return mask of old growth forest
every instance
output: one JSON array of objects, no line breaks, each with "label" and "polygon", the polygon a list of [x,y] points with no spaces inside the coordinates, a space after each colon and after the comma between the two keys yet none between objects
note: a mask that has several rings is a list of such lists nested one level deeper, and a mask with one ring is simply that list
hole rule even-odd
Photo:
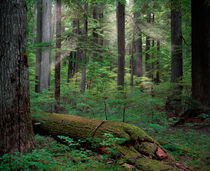
[{"label": "old growth forest", "polygon": [[210,33],[210,0],[205,0],[0,0],[0,171],[21,170],[131,170],[154,171],[174,170],[187,171],[210,171]]}]

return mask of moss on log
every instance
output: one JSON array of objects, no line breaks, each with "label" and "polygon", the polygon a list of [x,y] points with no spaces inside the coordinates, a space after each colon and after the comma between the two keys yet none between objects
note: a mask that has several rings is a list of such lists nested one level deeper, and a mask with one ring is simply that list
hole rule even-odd
[{"label": "moss on log", "polygon": [[67,136],[76,139],[84,139],[92,137],[97,138],[104,138],[104,133],[109,133],[116,137],[121,138],[125,138],[126,142],[119,144],[114,145],[120,153],[120,157],[119,161],[130,163],[140,170],[149,170],[153,171],[164,170],[189,170],[185,166],[178,164],[168,155],[166,150],[161,147],[159,143],[146,134],[143,130],[133,125],[121,122],[105,121],[93,119],[90,119],[82,117],[69,115],[57,114],[37,113],[32,114],[33,121],[34,131],[45,135],[58,136],[58,135]]}]

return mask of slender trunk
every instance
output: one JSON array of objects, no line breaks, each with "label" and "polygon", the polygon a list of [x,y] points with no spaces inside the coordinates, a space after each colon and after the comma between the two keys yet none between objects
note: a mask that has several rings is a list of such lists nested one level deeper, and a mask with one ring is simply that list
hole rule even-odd
[{"label": "slender trunk", "polygon": [[[81,94],[84,94],[85,90],[86,80],[86,64],[87,60],[86,57],[87,51],[85,48],[84,53],[82,58],[83,66],[82,64],[82,69],[81,84]],[[85,41],[87,41],[88,27],[88,14],[87,16],[88,12],[88,3],[85,3],[84,9],[85,7],[84,22],[84,29]]]},{"label": "slender trunk", "polygon": [[[146,74],[148,78],[151,78],[151,65],[149,61],[150,60],[150,56],[148,52],[150,49],[150,37],[148,36],[146,36]],[[150,23],[151,21],[151,13],[148,13],[147,19],[147,23]]]},{"label": "slender trunk", "polygon": [[210,107],[210,5],[209,7],[208,1],[204,0],[198,0],[200,1],[192,0],[192,97],[208,108]]},{"label": "slender trunk", "polygon": [[33,15],[32,28],[32,35],[31,44],[33,45],[35,41],[35,23],[36,9],[36,5],[34,5],[33,10]]},{"label": "slender trunk", "polygon": [[131,87],[133,87],[134,75],[134,59],[135,45],[135,28],[136,30],[135,25],[133,29],[133,34],[131,48],[131,54],[130,65],[131,67],[130,68],[131,78],[130,83]]},{"label": "slender trunk", "polygon": [[[152,46],[153,50],[152,55],[152,65],[151,68],[152,66],[151,71],[152,80],[154,83],[154,51],[155,41],[153,38],[152,42]],[[152,21],[150,21],[154,24],[155,17],[153,13],[152,17]]]},{"label": "slender trunk", "polygon": [[[99,60],[98,59],[98,52],[97,54],[98,48],[98,36],[96,24],[93,29],[93,40],[95,44],[94,45],[95,49],[94,47],[94,51],[93,56],[95,61]],[[97,24],[98,15],[97,10],[97,4],[94,4],[93,9],[93,15],[94,23]]]},{"label": "slender trunk", "polygon": [[156,70],[156,79],[155,80],[156,84],[159,84],[160,82],[160,40],[157,40],[157,55]]},{"label": "slender trunk", "polygon": [[176,83],[180,81],[182,79],[183,73],[183,68],[182,49],[182,31],[181,12],[181,8],[179,0],[171,0],[172,4],[171,15],[171,37],[172,49],[171,54],[172,54],[171,73],[171,81],[172,83]]},{"label": "slender trunk", "polygon": [[117,82],[118,86],[118,89],[122,89],[124,85],[124,76],[125,58],[125,5],[120,2],[117,2],[117,33],[118,51],[118,78]]},{"label": "slender trunk", "polygon": [[24,153],[31,152],[35,145],[30,112],[29,80],[29,78],[27,48],[27,15],[26,0],[4,0],[0,2],[0,157],[5,154],[15,152],[20,152]]},{"label": "slender trunk", "polygon": [[60,104],[60,66],[61,54],[60,49],[61,51],[61,0],[56,0],[56,31],[56,47],[57,51],[56,52],[55,69],[55,98],[56,102],[55,107],[55,112],[59,112]]},{"label": "slender trunk", "polygon": [[[137,28],[135,30],[137,31],[135,31],[137,36],[137,40],[135,41],[136,57],[136,73],[137,77],[142,77],[143,75],[143,70],[142,55],[142,37],[141,30],[138,29],[137,25],[141,23],[140,18],[139,20],[140,15],[139,12],[134,14],[135,22]],[[135,37],[134,38],[135,40]]]}]

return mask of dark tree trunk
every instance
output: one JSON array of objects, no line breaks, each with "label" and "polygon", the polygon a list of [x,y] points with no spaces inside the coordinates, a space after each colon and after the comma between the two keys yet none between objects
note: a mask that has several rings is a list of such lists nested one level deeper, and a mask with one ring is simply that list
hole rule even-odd
[{"label": "dark tree trunk", "polygon": [[124,76],[125,58],[125,5],[120,2],[117,2],[117,32],[118,50],[118,79],[117,81],[119,90],[120,88],[121,90],[124,85]]},{"label": "dark tree trunk", "polygon": [[[154,83],[154,64],[155,66],[154,61],[154,51],[155,41],[153,38],[152,42],[152,46],[153,50],[152,55],[152,64],[151,68],[152,66],[151,71],[152,80]],[[155,16],[153,13],[152,17],[152,21],[151,21],[153,25],[155,20]]]},{"label": "dark tree trunk", "polygon": [[207,0],[192,0],[192,97],[200,102],[200,103],[209,108],[210,106],[210,7]]},{"label": "dark tree trunk", "polygon": [[[83,53],[82,60],[83,63],[82,68],[81,84],[81,92],[83,95],[85,91],[86,79],[86,61],[87,63],[86,59],[87,61],[86,56],[87,52],[86,48]],[[88,28],[88,3],[85,3],[84,8],[85,8],[84,21],[84,33],[85,39],[87,42]]]},{"label": "dark tree trunk", "polygon": [[157,40],[157,52],[156,67],[156,74],[155,83],[158,84],[160,83],[160,40]]},{"label": "dark tree trunk", "polygon": [[171,33],[172,53],[171,73],[171,81],[172,83],[176,83],[182,79],[183,73],[183,68],[182,49],[182,30],[181,11],[181,6],[179,0],[171,0],[172,5],[171,14]]},{"label": "dark tree trunk", "polygon": [[132,41],[131,48],[131,52],[130,67],[130,75],[131,73],[130,84],[132,88],[134,84],[133,85],[134,79],[134,59],[135,45],[135,27],[134,25],[133,32]]},{"label": "dark tree trunk", "polygon": [[[96,24],[93,29],[93,36],[94,48],[95,46],[93,56],[95,61],[99,60],[97,59],[98,57],[98,52],[97,54],[98,48],[98,36]],[[97,6],[96,2],[93,6],[93,15],[94,23],[97,24],[98,20],[97,22],[98,19]]]},{"label": "dark tree trunk", "polygon": [[27,25],[26,0],[4,0],[0,2],[0,157],[6,153],[19,152],[30,152],[33,148],[35,143],[34,140],[31,120],[30,111],[29,83],[28,64],[28,59],[26,51],[27,45]]},{"label": "dark tree trunk", "polygon": [[56,52],[55,69],[55,98],[56,102],[55,107],[55,112],[58,112],[60,107],[60,69],[61,55],[61,51],[60,53],[61,47],[61,0],[57,0],[56,3],[56,47],[57,51]]},{"label": "dark tree trunk", "polygon": [[136,31],[137,39],[135,42],[136,62],[136,76],[138,77],[142,77],[143,75],[143,70],[142,55],[142,37],[141,30],[138,29],[137,25],[140,24],[140,19],[137,18],[141,16],[140,15],[139,13],[135,13],[134,15],[136,27]]},{"label": "dark tree trunk", "polygon": [[74,72],[74,62],[75,52],[70,52],[68,59],[69,60],[68,67],[68,75],[67,82],[70,82],[70,79],[73,78]]},{"label": "dark tree trunk", "polygon": [[[150,49],[150,37],[148,36],[146,36],[146,74],[148,78],[151,78],[151,65],[149,61],[150,60],[150,56],[148,52]],[[151,21],[151,13],[148,13],[147,18],[147,23],[150,23]]]},{"label": "dark tree trunk", "polygon": [[32,27],[32,35],[31,44],[33,45],[35,41],[35,20],[36,16],[35,18],[36,12],[36,3],[33,7],[33,14]]}]

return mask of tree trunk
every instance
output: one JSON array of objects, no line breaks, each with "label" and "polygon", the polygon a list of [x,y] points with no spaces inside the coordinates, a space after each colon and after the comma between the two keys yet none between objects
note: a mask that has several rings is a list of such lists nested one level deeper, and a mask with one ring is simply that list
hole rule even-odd
[{"label": "tree trunk", "polygon": [[117,2],[117,33],[118,51],[118,79],[117,81],[118,89],[122,89],[124,85],[124,78],[125,70],[124,72],[125,62],[125,5],[120,2]]},{"label": "tree trunk", "polygon": [[[152,55],[152,65],[151,68],[152,66],[151,71],[152,80],[154,83],[154,49],[155,45],[155,41],[153,38],[152,42],[152,46],[153,50]],[[153,13],[152,17],[152,21],[151,21],[153,25],[155,20],[155,16]]]},{"label": "tree trunk", "polygon": [[182,49],[182,30],[181,11],[181,6],[179,0],[171,0],[172,7],[171,12],[171,34],[172,52],[171,50],[172,55],[171,72],[171,81],[172,83],[176,83],[182,79],[183,73],[183,68]]},{"label": "tree trunk", "polygon": [[[77,140],[81,139],[85,140],[88,138],[100,138],[102,141],[104,138],[104,134],[107,133],[112,134],[116,138],[122,138],[126,141],[116,144],[110,145],[115,148],[119,153],[119,159],[134,165],[141,170],[149,170],[153,171],[160,170],[180,170],[175,166],[175,162],[160,145],[157,141],[154,140],[149,136],[142,130],[136,126],[125,123],[119,122],[115,122],[104,120],[105,121],[99,120],[91,119],[75,116],[65,115],[59,114],[40,114],[38,113],[33,115],[33,119],[34,127],[35,132],[45,135],[50,135],[56,138],[58,135],[65,136],[76,139]],[[91,145],[87,146],[90,148]]]},{"label": "tree trunk", "polygon": [[[42,92],[43,90],[48,88],[50,84],[51,66],[51,46],[49,45],[46,46],[42,48],[41,66],[40,84],[40,91]],[[42,42],[49,43],[51,43],[51,16],[52,4],[51,0],[43,0],[42,7]]]},{"label": "tree trunk", "polygon": [[157,59],[156,66],[156,74],[155,83],[158,84],[160,83],[160,40],[157,40],[157,57],[156,61]]},{"label": "tree trunk", "polygon": [[61,51],[60,53],[61,47],[61,0],[57,0],[56,3],[56,50],[57,48],[56,52],[55,69],[55,101],[56,99],[55,108],[55,112],[59,112],[60,104],[60,69],[61,55]]},{"label": "tree trunk", "polygon": [[[148,36],[146,36],[146,74],[148,78],[151,78],[151,65],[149,61],[150,60],[150,56],[148,52],[150,49],[150,37]],[[148,13],[147,18],[147,23],[150,23],[151,21],[151,13]]]},{"label": "tree trunk", "polygon": [[[42,42],[42,0],[38,0],[37,3],[37,34],[36,43],[39,44]],[[37,48],[36,59],[36,77],[35,92],[40,93],[40,83],[41,67],[41,57],[42,53],[41,52],[41,48],[39,47]]]},{"label": "tree trunk", "polygon": [[37,4],[34,4],[33,9],[33,14],[32,27],[32,35],[31,44],[33,45],[35,41],[35,20],[36,16],[35,18],[36,12],[36,8],[37,10],[36,5]]},{"label": "tree trunk", "polygon": [[192,97],[208,108],[210,107],[210,5],[209,7],[208,1],[204,0],[198,0],[200,1],[192,0]]},{"label": "tree trunk", "polygon": [[98,18],[97,3],[94,3],[93,8],[93,18],[94,22],[96,25],[94,25],[93,32],[93,36],[94,48],[95,46],[94,50],[93,57],[95,61],[98,61],[98,52],[97,54],[98,48],[98,41],[99,43],[98,37],[99,37],[97,32],[97,28],[96,24],[97,26],[98,20],[97,22]]},{"label": "tree trunk", "polygon": [[[141,29],[140,31],[136,25],[136,29],[137,40],[135,42],[136,49],[135,47],[136,53],[136,76],[138,77],[142,77],[143,75],[143,70],[142,55],[142,38]],[[140,24],[140,19],[137,18],[141,16],[140,15],[139,13],[135,13],[134,16],[135,20],[135,24],[137,25]]]},{"label": "tree trunk", "polygon": [[[37,82],[36,84],[35,91],[38,92],[42,93],[45,88],[46,90],[49,86],[50,81],[51,65],[50,60],[51,62],[51,49],[50,45],[45,46],[41,45],[44,47],[38,48],[37,52],[36,63],[36,78]],[[38,0],[37,3],[37,44],[44,43],[51,43],[51,14],[52,4],[51,0]]]},{"label": "tree trunk", "polygon": [[[82,69],[81,84],[81,94],[84,94],[85,90],[86,80],[86,61],[87,63],[86,59],[87,61],[86,57],[87,51],[85,48],[82,58],[82,63],[83,61]],[[84,8],[85,8],[84,21],[84,31],[85,41],[87,41],[88,29],[88,3],[85,3]]]},{"label": "tree trunk", "polygon": [[0,2],[0,69],[0,157],[6,153],[19,152],[29,152],[33,149],[35,144],[33,134],[30,111],[29,83],[28,60],[26,49],[27,47],[27,23],[26,0],[5,0]]}]

